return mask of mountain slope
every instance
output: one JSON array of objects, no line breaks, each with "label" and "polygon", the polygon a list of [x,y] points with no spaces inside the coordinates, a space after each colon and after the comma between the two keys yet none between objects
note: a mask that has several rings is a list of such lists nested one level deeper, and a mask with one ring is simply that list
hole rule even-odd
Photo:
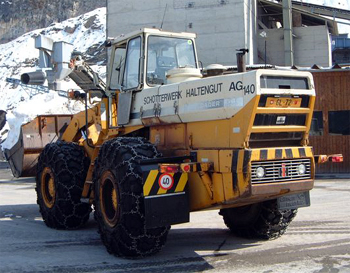
[{"label": "mountain slope", "polygon": [[82,1],[76,0],[0,0],[0,44],[8,42],[30,31],[48,26],[53,23],[57,22],[61,22],[70,18],[79,16],[95,9],[106,6],[106,0],[86,0]]},{"label": "mountain slope", "polygon": [[[83,103],[76,101],[70,101],[63,97],[60,97],[57,92],[53,91],[46,93],[34,95],[30,90],[17,85],[12,84],[5,81],[6,78],[15,78],[19,79],[21,74],[26,72],[35,71],[38,60],[39,53],[34,46],[34,37],[40,34],[44,34],[56,41],[61,40],[73,44],[76,51],[82,52],[86,60],[94,61],[99,60],[96,66],[92,67],[103,77],[105,74],[105,54],[103,44],[106,38],[105,35],[106,8],[100,8],[75,18],[69,19],[60,23],[53,24],[47,28],[31,31],[8,43],[0,45],[0,109],[7,112],[8,125],[3,130],[9,129],[11,133],[1,146],[9,148],[17,140],[20,125],[31,120],[40,114],[61,113],[75,113],[83,110]],[[77,88],[75,84],[71,81],[64,82],[64,89]],[[6,135],[1,136],[4,139]]]}]

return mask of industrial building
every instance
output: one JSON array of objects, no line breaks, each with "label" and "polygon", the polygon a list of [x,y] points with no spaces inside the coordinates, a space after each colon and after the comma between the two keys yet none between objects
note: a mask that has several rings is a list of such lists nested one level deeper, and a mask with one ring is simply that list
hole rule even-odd
[{"label": "industrial building", "polygon": [[292,11],[291,26],[292,48],[286,48],[285,37],[283,25],[283,3],[275,3],[268,0],[187,0],[137,1],[107,0],[107,36],[114,37],[144,27],[157,27],[165,30],[194,32],[198,35],[197,43],[199,58],[204,66],[214,63],[220,63],[224,65],[231,65],[236,63],[236,49],[246,48],[250,50],[247,57],[247,64],[269,63],[276,65],[290,65],[289,61],[285,61],[284,52],[291,51],[293,55],[294,65],[301,66],[311,66],[315,64],[325,67],[332,65],[331,35],[338,35],[337,23],[331,20],[305,10],[299,6],[293,6]]},{"label": "industrial building", "polygon": [[333,64],[338,63],[336,64],[343,65],[350,65],[350,38],[348,38],[348,34],[341,34],[338,36],[336,36],[332,38],[332,56]]},{"label": "industrial building", "polygon": [[328,163],[318,165],[318,173],[350,173],[350,69],[334,69],[326,70],[322,69],[318,70],[312,70],[317,97],[314,111],[312,127],[310,133],[310,141],[314,149],[315,154],[322,154],[342,153],[344,157],[344,163]]},{"label": "industrial building", "polygon": [[[120,0],[107,0],[107,37],[114,37],[144,27],[154,27],[172,31],[182,31],[193,32],[197,34],[197,42],[198,56],[204,67],[210,64],[218,63],[233,67],[236,63],[236,49],[249,48],[246,60],[248,65],[267,64],[284,66],[305,67],[311,68],[315,81],[317,96],[311,140],[311,144],[315,147],[315,153],[343,153],[345,162],[338,164],[327,164],[318,167],[318,173],[341,172],[350,173],[350,99],[350,70],[344,69],[336,65],[330,69],[335,62],[332,57],[336,60],[343,60],[339,63],[345,63],[350,46],[348,37],[339,36],[337,22],[321,16],[332,12],[343,19],[350,19],[350,12],[306,4],[302,5],[298,2],[292,1],[294,5],[288,6],[267,0],[145,0],[141,1],[135,0],[124,1]],[[283,15],[289,8],[289,23],[286,31]]]}]

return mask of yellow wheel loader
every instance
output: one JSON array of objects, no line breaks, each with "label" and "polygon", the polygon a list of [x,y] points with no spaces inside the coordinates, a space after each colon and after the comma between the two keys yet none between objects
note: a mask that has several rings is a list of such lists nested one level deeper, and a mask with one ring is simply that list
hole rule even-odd
[{"label": "yellow wheel loader", "polygon": [[22,127],[19,142],[5,153],[15,176],[34,174],[40,211],[47,226],[59,229],[77,229],[87,222],[92,204],[102,241],[110,253],[124,257],[140,257],[157,253],[165,243],[171,225],[188,222],[192,211],[217,209],[232,233],[247,237],[271,239],[281,236],[297,213],[297,208],[310,205],[309,192],[313,187],[316,161],[341,160],[341,156],[327,157],[315,157],[307,139],[316,98],[312,75],[307,72],[265,69],[234,73],[219,65],[211,65],[204,69],[200,69],[195,44],[195,34],[166,32],[158,29],[143,29],[108,41],[110,52],[107,83],[103,82],[80,57],[72,54],[73,45],[62,42],[55,42],[43,36],[36,37],[36,46],[40,51],[40,70],[24,74],[20,78],[24,84],[47,84],[52,88],[59,90],[59,81],[69,76],[86,92],[71,95],[86,102],[86,111],[73,115],[54,115],[40,116]]}]

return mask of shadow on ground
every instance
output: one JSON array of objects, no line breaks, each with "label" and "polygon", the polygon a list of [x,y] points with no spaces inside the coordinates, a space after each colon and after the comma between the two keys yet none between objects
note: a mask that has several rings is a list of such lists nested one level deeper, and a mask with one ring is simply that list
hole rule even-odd
[{"label": "shadow on ground", "polygon": [[[131,260],[118,258],[108,254],[99,238],[97,231],[97,226],[92,213],[89,221],[83,229],[70,231],[49,229],[45,225],[41,218],[37,204],[27,204],[25,205],[6,205],[0,206],[0,223],[6,223],[0,226],[0,233],[4,230],[12,230],[14,235],[18,237],[35,237],[32,241],[24,242],[15,238],[5,241],[2,252],[11,250],[11,246],[17,248],[12,250],[19,254],[29,246],[37,251],[45,253],[49,251],[51,256],[59,256],[63,259],[71,259],[65,256],[74,251],[79,251],[74,265],[65,264],[46,267],[45,270],[27,268],[25,272],[68,272],[125,272],[126,267],[128,272],[195,272],[214,269],[207,261],[208,258],[229,255],[225,252],[254,246],[254,241],[237,238],[231,235],[227,229],[198,227],[184,228],[180,226],[170,230],[166,245],[159,254],[141,259]],[[44,263],[45,255],[37,255],[38,264]],[[85,249],[89,250],[93,255],[89,254],[90,258],[86,261]]]}]

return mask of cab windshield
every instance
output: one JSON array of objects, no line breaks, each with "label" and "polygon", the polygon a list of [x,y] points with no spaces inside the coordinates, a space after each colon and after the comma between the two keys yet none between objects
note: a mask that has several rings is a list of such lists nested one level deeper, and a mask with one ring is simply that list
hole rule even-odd
[{"label": "cab windshield", "polygon": [[153,85],[159,85],[166,84],[166,79],[167,71],[174,68],[179,68],[188,67],[197,68],[196,64],[194,48],[193,42],[191,39],[177,38],[164,37],[154,36],[149,36],[148,41],[147,64],[147,84],[152,86]]}]

